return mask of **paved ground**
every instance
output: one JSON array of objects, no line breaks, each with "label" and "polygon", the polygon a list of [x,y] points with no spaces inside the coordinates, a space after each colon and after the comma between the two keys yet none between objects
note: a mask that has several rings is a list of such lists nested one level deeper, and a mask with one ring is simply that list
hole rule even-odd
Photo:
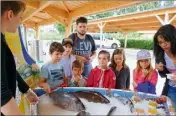
[{"label": "paved ground", "polygon": [[[132,81],[133,83],[132,72],[133,70],[136,66],[136,55],[139,50],[133,49],[125,49],[126,59],[126,63],[130,68],[131,77],[130,84],[131,82],[130,87],[132,90]],[[159,75],[157,86],[156,89],[157,94],[160,95],[163,87],[163,85],[165,81],[166,80],[162,78],[161,79]],[[97,64],[98,66],[98,60],[96,57],[95,59],[92,63],[94,68]],[[47,55],[45,56],[43,56],[43,60],[46,61],[50,59],[51,58]],[[105,49],[108,50],[110,53],[112,57],[112,54],[114,50],[115,49]],[[154,60],[154,58],[152,58],[152,63],[153,67],[155,65]],[[100,50],[99,48],[97,51],[97,54]],[[150,51],[152,55],[153,55],[152,51]]]}]

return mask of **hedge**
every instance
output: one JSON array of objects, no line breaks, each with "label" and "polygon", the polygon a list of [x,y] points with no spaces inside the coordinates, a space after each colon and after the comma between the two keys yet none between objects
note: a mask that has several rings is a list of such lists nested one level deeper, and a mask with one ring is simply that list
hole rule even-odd
[{"label": "hedge", "polygon": [[[126,48],[132,48],[143,49],[152,50],[153,48],[153,41],[152,40],[148,40],[140,39],[141,40],[137,39],[129,39],[127,40],[127,44]],[[119,39],[119,40],[121,43],[121,47],[125,46],[124,45],[124,39]]]}]

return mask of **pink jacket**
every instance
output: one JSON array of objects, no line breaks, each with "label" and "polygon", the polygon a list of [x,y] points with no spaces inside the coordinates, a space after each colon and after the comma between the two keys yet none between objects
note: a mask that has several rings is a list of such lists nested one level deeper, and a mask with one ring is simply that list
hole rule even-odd
[{"label": "pink jacket", "polygon": [[156,86],[156,85],[158,78],[158,74],[156,70],[153,70],[151,77],[149,80],[148,79],[148,77],[146,77],[147,78],[146,80],[145,78],[145,76],[142,75],[142,69],[139,70],[137,77],[135,77],[135,68],[133,71],[133,81],[137,84],[147,81],[150,81],[149,82]]}]

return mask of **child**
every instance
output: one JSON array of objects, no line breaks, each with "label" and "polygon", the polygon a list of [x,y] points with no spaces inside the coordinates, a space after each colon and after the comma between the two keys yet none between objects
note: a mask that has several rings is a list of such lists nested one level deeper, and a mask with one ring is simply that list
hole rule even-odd
[{"label": "child", "polygon": [[109,61],[110,61],[110,53],[107,51],[103,50],[99,52],[98,57],[99,66],[97,66],[93,69],[91,71],[89,75],[88,80],[87,86],[89,87],[93,87],[108,88],[115,88],[116,78],[114,73],[112,69],[107,66]]},{"label": "child", "polygon": [[84,67],[84,65],[81,61],[77,60],[75,60],[72,65],[72,72],[73,76],[72,77],[68,77],[69,80],[70,78],[69,84],[68,82],[69,87],[85,87],[87,83],[86,77],[85,79],[82,75],[81,75],[83,71]]},{"label": "child", "polygon": [[123,49],[118,49],[114,50],[114,51],[112,55],[111,62],[110,66],[114,72],[116,76],[116,84],[115,88],[118,89],[129,89],[130,85],[130,71],[129,67],[125,64],[125,53]]},{"label": "child", "polygon": [[64,53],[64,49],[63,47],[60,43],[56,42],[54,42],[50,45],[49,52],[51,57],[51,61],[47,63],[42,66],[40,76],[42,77],[39,80],[39,87],[43,88],[46,92],[50,93],[50,92],[58,87],[60,87],[67,86],[66,82],[66,78],[64,74],[64,70],[62,66],[62,65],[59,64],[59,62],[62,56],[63,51]]},{"label": "child", "polygon": [[137,67],[134,69],[133,74],[133,86],[136,91],[144,92],[149,93],[155,94],[156,85],[158,77],[157,71],[154,69],[153,68],[151,64],[151,56],[149,51],[145,50],[142,50],[137,53]]},{"label": "child", "polygon": [[74,55],[71,55],[72,50],[73,46],[73,42],[72,39],[68,38],[64,38],[66,39],[63,39],[62,44],[65,50],[61,59],[59,63],[63,66],[65,75],[67,76],[65,77],[71,77],[72,75],[72,64],[74,60],[75,62],[76,58]]}]

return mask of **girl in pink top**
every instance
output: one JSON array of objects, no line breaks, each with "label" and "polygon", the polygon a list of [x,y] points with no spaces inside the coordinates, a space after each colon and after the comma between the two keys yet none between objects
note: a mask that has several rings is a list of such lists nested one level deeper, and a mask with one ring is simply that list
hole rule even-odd
[{"label": "girl in pink top", "polygon": [[154,85],[156,87],[157,82],[158,78],[158,74],[156,70],[154,69],[153,68],[151,62],[151,56],[149,51],[145,50],[142,50],[138,52],[137,55],[137,66],[133,71],[133,86],[135,91],[137,91],[136,89],[138,85],[139,84],[144,82],[148,82],[147,81]]}]

